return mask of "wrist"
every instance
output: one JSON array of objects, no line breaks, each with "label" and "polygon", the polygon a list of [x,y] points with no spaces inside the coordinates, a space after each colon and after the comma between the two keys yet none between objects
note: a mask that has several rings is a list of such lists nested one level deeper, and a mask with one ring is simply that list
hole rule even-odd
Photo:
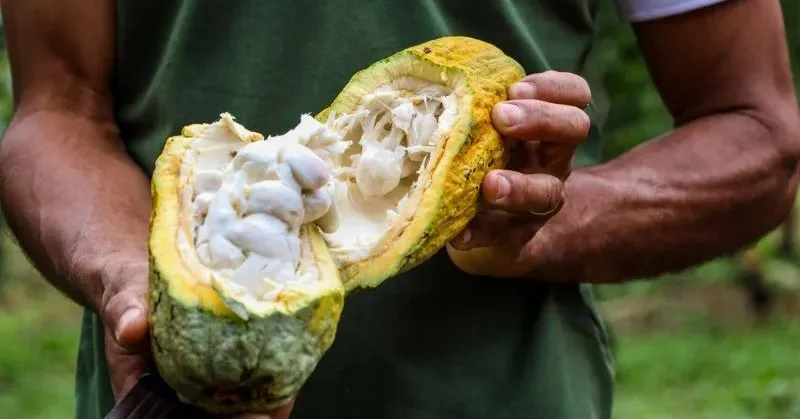
[{"label": "wrist", "polygon": [[616,207],[619,194],[615,192],[618,187],[598,170],[592,168],[575,170],[564,184],[565,203],[560,212],[544,224],[530,243],[527,250],[531,253],[532,266],[528,276],[540,280],[555,282],[616,282],[618,275],[614,262],[605,255],[604,249],[612,238],[602,233],[602,225],[614,222],[610,208]]},{"label": "wrist", "polygon": [[102,315],[110,299],[121,291],[129,281],[128,278],[135,278],[147,274],[148,266],[148,260],[146,255],[141,255],[139,251],[131,250],[125,251],[105,252],[78,246],[72,256],[68,268],[71,283],[77,284],[86,306]]}]

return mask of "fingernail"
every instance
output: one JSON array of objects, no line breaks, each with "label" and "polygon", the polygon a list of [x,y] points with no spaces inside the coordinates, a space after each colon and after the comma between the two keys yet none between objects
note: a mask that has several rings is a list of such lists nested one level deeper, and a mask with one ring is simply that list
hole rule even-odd
[{"label": "fingernail", "polygon": [[519,82],[512,85],[509,89],[509,97],[513,99],[531,99],[535,97],[535,87],[529,83]]},{"label": "fingernail", "polygon": [[505,199],[509,195],[511,187],[510,183],[507,178],[501,175],[495,175],[495,189],[496,187],[495,196],[495,201],[500,201]]},{"label": "fingernail", "polygon": [[458,239],[458,240],[461,244],[465,244],[469,242],[471,239],[471,232],[469,228],[463,230]]},{"label": "fingernail", "polygon": [[517,125],[522,121],[524,114],[522,109],[518,106],[513,104],[507,103],[501,103],[496,106],[497,115],[503,125],[507,127],[511,127]]},{"label": "fingernail", "polygon": [[128,310],[121,316],[117,326],[116,333],[116,339],[120,343],[123,331],[127,329],[129,324],[136,318],[141,315],[141,309],[137,308],[133,308]]}]

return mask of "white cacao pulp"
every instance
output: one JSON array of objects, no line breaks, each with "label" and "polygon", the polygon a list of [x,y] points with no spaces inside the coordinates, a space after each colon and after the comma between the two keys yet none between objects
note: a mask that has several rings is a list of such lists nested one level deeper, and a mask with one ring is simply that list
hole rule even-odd
[{"label": "white cacao pulp", "polygon": [[312,222],[318,226],[332,253],[340,264],[368,257],[392,227],[413,215],[413,208],[406,208],[408,194],[425,175],[426,161],[451,127],[457,114],[456,96],[445,87],[409,78],[403,78],[365,95],[353,113],[331,116],[324,124],[305,114],[296,127],[285,134],[249,143],[240,140],[252,134],[226,114],[194,144],[191,159],[195,174],[191,194],[193,221],[193,244],[198,260],[213,273],[209,275],[215,286],[225,289],[231,295],[269,301],[283,288],[299,281],[311,281],[317,277],[312,265],[302,265],[303,249],[300,227]]}]

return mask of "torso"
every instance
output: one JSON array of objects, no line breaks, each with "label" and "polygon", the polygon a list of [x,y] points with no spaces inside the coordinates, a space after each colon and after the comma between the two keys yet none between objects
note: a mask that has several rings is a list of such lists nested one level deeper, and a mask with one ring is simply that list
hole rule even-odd
[{"label": "torso", "polygon": [[[519,61],[529,73],[553,69],[582,73],[583,60],[592,42],[593,3],[582,0],[437,1],[343,0],[285,2],[253,0],[231,2],[130,0],[119,1],[118,62],[115,95],[119,127],[133,158],[149,174],[166,138],[188,123],[214,120],[223,111],[231,112],[242,123],[265,134],[279,134],[296,125],[302,113],[314,113],[326,106],[356,71],[403,48],[444,35],[467,35],[491,42]],[[610,418],[611,377],[604,335],[592,306],[588,288],[577,284],[557,286],[538,284],[530,280],[509,280],[469,276],[457,270],[442,252],[420,267],[375,289],[350,295],[335,343],[298,398],[292,419],[326,418]],[[86,315],[79,364],[79,418],[101,418],[112,404],[102,353],[102,331],[93,312]],[[589,142],[579,151],[582,164],[589,164],[599,157],[599,137],[593,128]]]}]

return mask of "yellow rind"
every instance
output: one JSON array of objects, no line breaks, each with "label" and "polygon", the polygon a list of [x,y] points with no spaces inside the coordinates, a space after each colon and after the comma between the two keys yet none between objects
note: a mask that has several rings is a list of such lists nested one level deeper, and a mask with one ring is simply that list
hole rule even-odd
[{"label": "yellow rind", "polygon": [[341,267],[342,280],[348,292],[361,287],[375,287],[388,278],[411,269],[430,257],[463,229],[476,214],[481,184],[486,174],[491,170],[504,167],[509,158],[509,146],[492,125],[491,112],[494,105],[507,98],[507,87],[526,75],[521,65],[491,44],[468,37],[455,36],[441,38],[410,47],[355,74],[332,104],[315,117],[321,121],[325,121],[332,110],[339,114],[354,109],[362,95],[393,78],[407,75],[456,88],[460,107],[466,104],[468,110],[459,109],[459,118],[441,145],[445,150],[438,161],[429,162],[435,170],[410,223],[394,238],[389,239],[384,249],[377,249],[372,257]]},{"label": "yellow rind", "polygon": [[[183,128],[181,135],[169,138],[157,161],[151,184],[152,206],[149,243],[150,265],[148,303],[153,358],[160,374],[183,400],[213,413],[226,414],[267,411],[286,403],[298,392],[334,340],[344,303],[344,291],[337,268],[318,230],[307,225],[300,229],[312,253],[314,266],[319,272],[319,280],[279,294],[275,305],[268,310],[247,311],[247,319],[232,311],[215,289],[194,279],[193,274],[201,266],[189,267],[181,256],[178,240],[183,225],[180,212],[183,187],[191,180],[191,174],[181,173],[182,157],[189,147],[207,128],[208,124],[194,124]],[[263,136],[254,132],[245,142],[262,140]]]},{"label": "yellow rind", "polygon": [[[189,306],[201,306],[220,317],[236,317],[235,313],[228,307],[213,287],[197,282],[192,276],[192,267],[188,266],[182,258],[177,244],[179,231],[181,227],[180,200],[180,192],[192,178],[181,172],[181,159],[190,146],[191,142],[203,134],[209,124],[192,124],[183,128],[181,135],[168,138],[161,154],[157,159],[151,182],[152,209],[150,223],[149,249],[152,261],[151,269],[159,272],[160,276],[169,278],[170,285],[168,289],[172,297],[181,300],[182,304]],[[337,268],[323,240],[316,229],[304,227],[303,231],[310,240],[315,262],[323,280],[315,283],[313,293],[328,293],[340,286]],[[285,304],[277,308],[286,313],[290,313],[297,307],[303,306],[311,296],[305,294],[285,292],[277,298]],[[260,141],[264,138],[260,133],[255,133],[244,142]]]},{"label": "yellow rind", "polygon": [[[458,36],[441,38],[405,49],[356,73],[330,106],[315,116],[323,122],[332,110],[339,114],[354,109],[362,95],[392,79],[406,75],[447,85],[455,89],[459,103],[459,115],[451,131],[442,141],[437,161],[428,162],[433,171],[409,223],[395,232],[371,258],[338,268],[323,238],[315,228],[303,227],[322,280],[296,292],[282,294],[278,299],[281,303],[266,313],[249,313],[250,319],[243,319],[228,306],[215,289],[194,280],[198,267],[189,266],[180,255],[179,232],[186,227],[181,213],[181,191],[191,180],[191,174],[181,173],[183,155],[194,141],[204,133],[210,124],[193,124],[185,126],[179,135],[168,138],[154,170],[151,186],[152,204],[149,245],[151,265],[149,301],[155,359],[167,382],[188,400],[213,412],[228,413],[269,409],[281,404],[298,391],[324,352],[332,345],[343,307],[345,293],[357,288],[372,287],[423,262],[445,246],[476,215],[481,183],[489,170],[505,167],[510,149],[492,125],[491,112],[494,105],[505,99],[507,87],[524,76],[524,68],[493,45],[471,38]],[[213,347],[217,343],[255,351],[251,357],[267,357],[270,367],[246,364]],[[244,375],[255,373],[276,379],[268,387],[237,379],[237,368],[245,368]],[[224,397],[247,395],[248,401],[225,405]],[[302,345],[306,353],[283,349],[287,344]],[[253,133],[245,142],[264,140],[261,134]],[[254,331],[275,330],[265,337]],[[221,342],[207,341],[207,335]]]}]

